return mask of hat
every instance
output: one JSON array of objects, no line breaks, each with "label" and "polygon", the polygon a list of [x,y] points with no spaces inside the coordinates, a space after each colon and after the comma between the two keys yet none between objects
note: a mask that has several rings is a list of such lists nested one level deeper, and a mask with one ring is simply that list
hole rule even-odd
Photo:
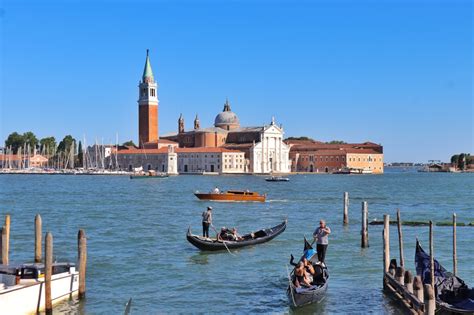
[{"label": "hat", "polygon": [[212,210],[212,207],[210,206],[207,207],[208,210]]}]

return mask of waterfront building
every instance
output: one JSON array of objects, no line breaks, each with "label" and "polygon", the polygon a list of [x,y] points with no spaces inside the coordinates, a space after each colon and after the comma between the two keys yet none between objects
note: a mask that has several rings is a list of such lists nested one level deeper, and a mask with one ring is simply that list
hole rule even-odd
[{"label": "waterfront building", "polygon": [[242,174],[248,172],[248,162],[245,158],[245,153],[238,150],[232,150],[220,147],[220,148],[177,148],[178,156],[178,172],[183,174],[192,173],[205,173],[230,174]]},{"label": "waterfront building", "polygon": [[137,148],[133,147],[120,148],[116,153],[116,157],[118,168],[124,170],[132,171],[138,168],[145,170],[153,170],[159,172],[167,173],[171,175],[177,175],[177,154],[175,151],[175,147],[170,145],[171,146],[152,149]]},{"label": "waterfront building", "polygon": [[346,168],[358,171],[366,171],[374,173],[383,173],[384,169],[383,158],[383,146],[371,142],[355,143],[330,144],[311,140],[288,140],[287,143],[291,146],[290,153],[290,157],[292,161],[292,172],[301,172],[332,173]]}]

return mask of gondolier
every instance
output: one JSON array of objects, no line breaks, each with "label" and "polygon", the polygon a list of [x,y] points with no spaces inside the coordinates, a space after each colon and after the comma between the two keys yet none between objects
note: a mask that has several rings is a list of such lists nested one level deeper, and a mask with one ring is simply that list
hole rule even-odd
[{"label": "gondolier", "polygon": [[203,237],[205,237],[209,238],[209,228],[211,224],[212,226],[212,207],[208,206],[210,207],[207,207],[207,210],[202,213],[202,219],[203,233]]},{"label": "gondolier", "polygon": [[330,228],[326,226],[326,224],[325,220],[320,220],[320,226],[314,231],[313,236],[316,241],[317,245],[317,253],[319,262],[324,263],[325,259],[325,256],[328,244],[328,236],[331,232]]}]

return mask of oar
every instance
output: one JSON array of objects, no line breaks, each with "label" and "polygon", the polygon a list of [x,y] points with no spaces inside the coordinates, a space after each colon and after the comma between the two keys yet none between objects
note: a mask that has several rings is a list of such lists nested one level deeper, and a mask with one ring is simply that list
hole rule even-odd
[{"label": "oar", "polygon": [[[236,256],[236,255],[232,253],[229,249],[226,244],[226,242],[227,241],[223,240],[222,241],[225,247],[229,253],[230,254],[234,256]],[[210,226],[213,228],[217,235],[219,234],[213,225]]]},{"label": "oar", "polygon": [[132,298],[130,298],[128,302],[126,303],[125,312],[124,310],[124,315],[129,315],[131,310]]}]

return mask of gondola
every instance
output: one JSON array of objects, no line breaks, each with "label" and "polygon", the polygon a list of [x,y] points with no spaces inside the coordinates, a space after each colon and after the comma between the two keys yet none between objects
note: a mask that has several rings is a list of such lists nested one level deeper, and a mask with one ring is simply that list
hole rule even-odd
[{"label": "gondola", "polygon": [[[316,251],[312,256],[308,258],[316,272],[313,278],[312,286],[308,288],[304,288],[302,287],[298,288],[295,286],[293,281],[294,277],[294,268],[288,276],[289,282],[287,289],[287,294],[291,307],[294,308],[314,303],[320,303],[325,297],[328,285],[329,275],[327,265],[318,263]],[[314,250],[305,238],[304,255],[310,250]]]},{"label": "gondola", "polygon": [[286,229],[287,219],[280,224],[274,227],[260,230],[242,236],[243,240],[239,241],[219,241],[215,238],[205,238],[197,235],[193,235],[190,228],[188,228],[187,236],[187,240],[196,247],[201,250],[207,251],[211,251],[226,250],[226,246],[229,249],[234,249],[254,245],[263,243],[271,240],[280,234]]},{"label": "gondola", "polygon": [[[436,303],[439,310],[446,313],[457,314],[474,314],[474,289],[467,286],[463,280],[449,272],[434,259],[435,289]],[[415,257],[415,262],[417,275],[420,275],[424,283],[430,283],[430,257],[422,248],[418,240],[417,239]]]}]

